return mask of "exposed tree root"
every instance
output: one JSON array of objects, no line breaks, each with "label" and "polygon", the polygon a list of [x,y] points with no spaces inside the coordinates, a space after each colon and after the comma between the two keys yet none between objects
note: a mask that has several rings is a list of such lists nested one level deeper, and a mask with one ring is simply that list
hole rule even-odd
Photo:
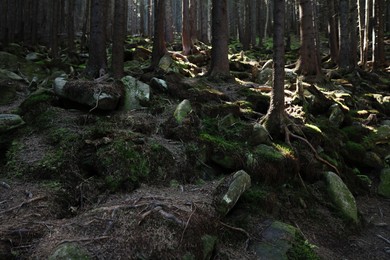
[{"label": "exposed tree root", "polygon": [[46,198],[46,196],[41,196],[39,197],[33,198],[25,201],[18,205],[8,209],[0,212],[0,214],[2,214],[14,211],[14,210],[19,209],[25,205],[29,204],[36,201],[41,200]]}]

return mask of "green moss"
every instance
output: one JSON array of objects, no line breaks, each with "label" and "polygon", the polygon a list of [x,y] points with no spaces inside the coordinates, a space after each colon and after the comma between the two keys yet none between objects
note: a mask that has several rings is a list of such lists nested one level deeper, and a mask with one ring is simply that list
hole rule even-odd
[{"label": "green moss", "polygon": [[299,237],[294,243],[292,248],[287,252],[288,259],[291,260],[319,260],[321,259],[314,251],[315,246],[311,244],[306,240],[305,240],[301,237]]},{"label": "green moss", "polygon": [[137,187],[141,180],[145,179],[149,176],[150,170],[149,161],[147,155],[142,152],[136,145],[129,141],[119,139],[114,142],[106,146],[99,148],[97,152],[98,161],[105,177],[106,184],[111,191],[116,191],[119,189],[127,189],[131,190]]},{"label": "green moss", "polygon": [[279,151],[273,147],[271,146],[260,144],[262,145],[257,146],[254,152],[254,154],[255,156],[267,161],[278,162],[282,161],[284,158],[283,154]]},{"label": "green moss", "polygon": [[201,238],[203,246],[203,259],[208,260],[206,259],[211,259],[211,257],[212,255],[217,242],[217,236],[205,235],[201,237]]},{"label": "green moss", "polygon": [[220,136],[216,136],[209,134],[205,133],[201,133],[200,138],[201,140],[212,144],[216,146],[216,147],[225,151],[235,151],[238,149],[240,149],[240,145],[238,143],[229,141]]},{"label": "green moss", "polygon": [[38,105],[42,104],[49,104],[54,98],[53,94],[47,90],[41,89],[39,90],[38,90],[32,94],[22,103],[20,107],[22,111],[22,113],[26,113],[32,111],[30,110],[36,109]]},{"label": "green moss", "polygon": [[358,143],[352,142],[353,141],[348,141],[345,146],[347,153],[348,153],[348,157],[352,159],[353,158],[356,160],[362,160],[364,157],[366,151],[364,146]]},{"label": "green moss", "polygon": [[351,141],[357,142],[361,141],[363,137],[367,136],[370,132],[370,129],[361,125],[351,125],[353,126],[348,126],[343,128],[342,130],[347,136]]}]

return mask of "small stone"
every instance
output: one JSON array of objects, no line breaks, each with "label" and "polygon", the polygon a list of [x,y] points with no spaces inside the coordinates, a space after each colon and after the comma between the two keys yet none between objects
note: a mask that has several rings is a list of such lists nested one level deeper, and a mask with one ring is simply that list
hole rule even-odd
[{"label": "small stone", "polygon": [[12,114],[0,114],[0,133],[4,133],[13,129],[17,128],[21,126],[25,123],[22,118],[18,115]]},{"label": "small stone", "polygon": [[382,170],[380,176],[380,183],[378,187],[378,194],[379,194],[387,198],[390,198],[390,168],[386,168]]},{"label": "small stone", "polygon": [[189,100],[185,99],[184,99],[177,107],[174,113],[174,117],[176,120],[176,122],[180,125],[187,116],[192,110],[191,104]]},{"label": "small stone", "polygon": [[86,260],[91,259],[90,255],[89,254],[85,249],[74,243],[65,243],[58,246],[58,247],[54,253],[47,258],[50,260]]},{"label": "small stone", "polygon": [[335,104],[330,107],[331,113],[329,119],[330,122],[334,125],[338,127],[341,125],[345,118],[345,117],[343,112],[338,104]]}]

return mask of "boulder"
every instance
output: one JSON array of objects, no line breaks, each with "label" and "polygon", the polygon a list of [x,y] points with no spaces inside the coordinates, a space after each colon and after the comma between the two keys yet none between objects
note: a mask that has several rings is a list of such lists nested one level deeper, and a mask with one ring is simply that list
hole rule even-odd
[{"label": "boulder", "polygon": [[250,144],[255,146],[261,144],[269,144],[271,140],[270,141],[270,136],[268,132],[265,127],[261,124],[259,123],[255,123],[253,126],[251,135],[249,139],[250,140]]},{"label": "boulder", "polygon": [[16,85],[13,81],[7,80],[3,80],[5,81],[0,81],[0,106],[8,104],[13,101],[16,97]]},{"label": "boulder", "polygon": [[0,114],[0,134],[12,130],[21,126],[25,123],[22,118],[18,115],[14,114]]},{"label": "boulder", "polygon": [[124,87],[125,91],[124,106],[124,110],[129,110],[141,108],[143,106],[148,105],[148,104],[150,100],[151,93],[151,89],[149,85],[142,82],[131,76],[126,76],[120,80],[124,83]]},{"label": "boulder", "polygon": [[155,77],[153,77],[150,82],[151,87],[156,90],[162,92],[167,92],[168,90],[168,86],[166,81]]},{"label": "boulder", "polygon": [[350,191],[339,176],[332,172],[325,172],[325,178],[327,185],[327,190],[331,200],[334,205],[340,212],[343,216],[349,220],[353,221],[354,223],[358,223],[358,219],[357,208],[355,199]]},{"label": "boulder", "polygon": [[335,126],[340,127],[343,122],[345,118],[344,114],[342,110],[338,104],[334,104],[330,107],[331,115],[330,113],[329,121]]},{"label": "boulder", "polygon": [[255,253],[257,259],[277,260],[298,259],[316,259],[318,258],[311,248],[310,245],[301,238],[300,233],[297,228],[282,222],[276,221],[269,223],[271,221],[267,221],[265,230],[262,231],[260,241],[255,240],[250,244],[249,249]]},{"label": "boulder", "polygon": [[3,69],[0,69],[0,80],[23,80],[23,78],[15,73],[11,71]]},{"label": "boulder", "polygon": [[87,250],[74,243],[64,243],[57,247],[57,249],[47,258],[50,260],[87,260],[92,258],[89,254]]},{"label": "boulder", "polygon": [[17,71],[19,64],[17,56],[13,54],[6,52],[1,51],[0,54],[0,69],[5,69],[11,71]]},{"label": "boulder", "polygon": [[174,115],[173,115],[179,125],[182,124],[183,121],[192,110],[192,107],[190,101],[186,99],[184,99],[176,108],[175,112],[174,110]]},{"label": "boulder", "polygon": [[159,69],[160,69],[165,72],[169,72],[169,70],[173,62],[173,60],[171,56],[172,55],[167,54],[163,56],[160,60],[158,65]]},{"label": "boulder", "polygon": [[380,182],[378,188],[378,194],[379,194],[387,198],[390,198],[390,168],[386,168],[382,170],[380,176]]},{"label": "boulder", "polygon": [[214,205],[216,209],[220,216],[224,216],[233,208],[240,197],[251,185],[251,179],[249,175],[244,170],[240,170],[223,179],[216,189],[214,193]]},{"label": "boulder", "polygon": [[375,152],[369,151],[370,152],[366,152],[364,157],[363,160],[363,165],[367,166],[372,168],[379,169],[383,168],[384,164],[382,160],[379,155],[378,156]]},{"label": "boulder", "polygon": [[118,83],[102,83],[91,81],[82,80],[70,81],[66,81],[63,77],[59,77],[54,80],[53,87],[55,93],[62,98],[70,100],[81,104],[86,105],[94,109],[107,110],[113,110],[117,108],[124,93],[123,89],[123,85]]}]

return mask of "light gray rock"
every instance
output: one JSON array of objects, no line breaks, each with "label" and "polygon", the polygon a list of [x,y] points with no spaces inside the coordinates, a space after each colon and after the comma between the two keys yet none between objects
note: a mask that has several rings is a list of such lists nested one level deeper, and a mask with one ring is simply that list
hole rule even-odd
[{"label": "light gray rock", "polygon": [[244,170],[240,170],[223,179],[216,189],[214,193],[214,204],[217,211],[221,216],[225,216],[235,205],[238,200],[241,196],[251,185],[251,179],[249,175]]},{"label": "light gray rock", "polygon": [[325,181],[326,179],[328,193],[332,202],[338,210],[339,209],[341,214],[349,220],[353,221],[354,223],[358,223],[358,219],[357,208],[355,199],[350,191],[339,176],[332,172],[325,172]]},{"label": "light gray rock", "polygon": [[152,88],[157,90],[160,91],[164,92],[168,91],[168,85],[166,81],[155,77],[153,79],[152,77],[150,84]]},{"label": "light gray rock", "polygon": [[131,76],[127,76],[121,79],[125,87],[124,110],[127,111],[129,110],[141,108],[143,106],[148,105],[151,95],[151,89],[149,85],[142,82]]},{"label": "light gray rock", "polygon": [[331,113],[329,119],[330,122],[335,126],[340,127],[345,118],[344,114],[339,105],[338,104],[334,104],[330,107]]},{"label": "light gray rock", "polygon": [[12,130],[21,126],[25,124],[25,123],[22,118],[18,115],[14,114],[0,114],[0,133],[4,133],[8,131]]},{"label": "light gray rock", "polygon": [[15,73],[11,71],[3,69],[0,69],[0,79],[4,79],[5,80],[9,79],[14,80],[23,80],[23,78]]},{"label": "light gray rock", "polygon": [[183,121],[192,110],[192,107],[190,101],[186,99],[184,99],[176,108],[173,115],[179,125],[182,124]]}]

